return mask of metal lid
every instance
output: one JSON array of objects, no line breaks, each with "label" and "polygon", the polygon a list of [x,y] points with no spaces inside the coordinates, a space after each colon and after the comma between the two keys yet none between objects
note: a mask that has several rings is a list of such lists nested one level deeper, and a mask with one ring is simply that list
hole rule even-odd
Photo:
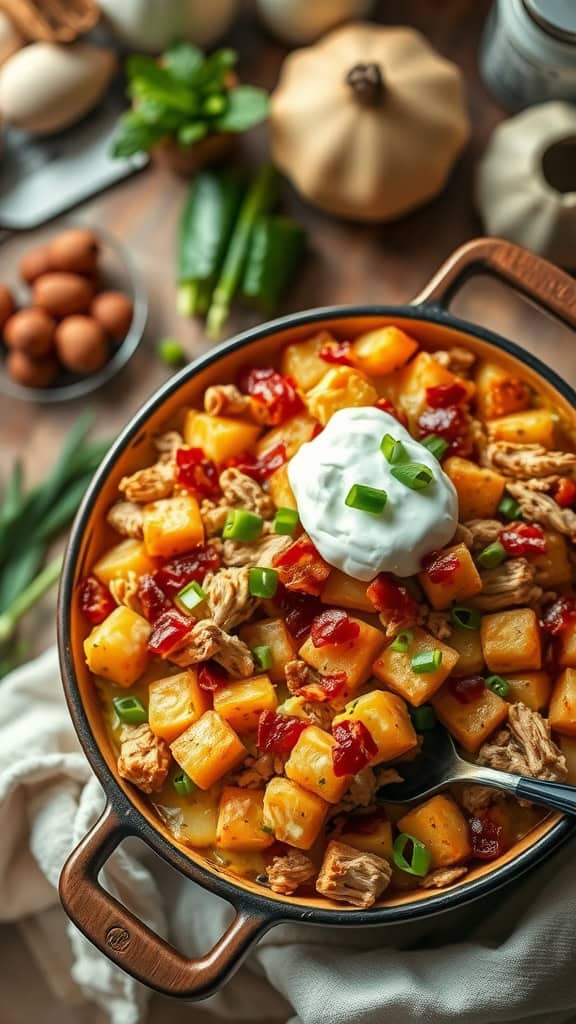
[{"label": "metal lid", "polygon": [[576,43],[576,0],[523,0],[526,11],[537,24],[546,32],[565,42]]}]

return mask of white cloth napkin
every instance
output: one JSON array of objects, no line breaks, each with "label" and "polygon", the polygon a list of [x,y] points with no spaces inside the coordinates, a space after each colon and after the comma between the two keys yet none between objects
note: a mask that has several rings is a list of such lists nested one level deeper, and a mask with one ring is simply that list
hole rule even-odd
[{"label": "white cloth napkin", "polygon": [[[564,1024],[576,1021],[576,973],[572,962],[576,945],[576,878],[573,867],[576,844],[572,840],[550,860],[513,887],[462,910],[400,928],[350,930],[283,925],[268,934],[225,990],[196,1008],[164,1002],[154,1020],[206,1020],[206,1012],[222,1019],[251,1022],[283,1021],[292,1024],[409,1024],[444,1024],[458,1020],[459,1024]],[[0,683],[0,922],[19,922],[29,949],[56,995],[67,1001],[83,997],[100,1007],[98,1019],[116,1024],[141,1024],[148,1020],[148,991],[120,972],[69,924],[57,904],[57,879],[66,856],[99,815],[105,798],[80,750],[63,699],[55,651],[51,650]],[[109,859],[103,883],[139,916],[188,955],[204,952],[222,931],[231,914],[229,907],[159,862],[137,840],[129,840]],[[6,992],[6,961],[0,964],[0,992]]]}]

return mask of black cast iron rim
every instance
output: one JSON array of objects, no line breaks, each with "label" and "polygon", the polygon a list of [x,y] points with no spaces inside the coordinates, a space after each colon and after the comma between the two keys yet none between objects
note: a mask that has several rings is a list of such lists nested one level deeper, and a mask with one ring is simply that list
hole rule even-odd
[{"label": "black cast iron rim", "polygon": [[575,825],[567,816],[560,820],[550,831],[513,859],[490,874],[454,889],[403,905],[363,911],[320,910],[287,903],[248,891],[190,859],[154,829],[123,791],[106,763],[90,727],[75,678],[70,639],[70,610],[73,597],[74,572],[86,526],[100,489],[115,462],[167,398],[198,373],[227,355],[254,342],[292,328],[329,319],[336,320],[354,317],[400,317],[404,319],[423,320],[467,333],[518,359],[541,376],[576,409],[576,391],[536,357],[516,344],[487,329],[458,318],[441,307],[423,304],[404,306],[346,306],[322,307],[285,316],[237,335],[195,360],[176,374],[157,390],[133,418],[114,443],[93,478],[74,521],[65,555],[58,597],[58,645],[65,695],[74,726],[84,751],[127,835],[139,836],[160,856],[190,879],[234,905],[236,909],[259,915],[268,926],[289,921],[354,927],[390,925],[433,916],[494,893],[532,868],[563,843],[574,830]]}]

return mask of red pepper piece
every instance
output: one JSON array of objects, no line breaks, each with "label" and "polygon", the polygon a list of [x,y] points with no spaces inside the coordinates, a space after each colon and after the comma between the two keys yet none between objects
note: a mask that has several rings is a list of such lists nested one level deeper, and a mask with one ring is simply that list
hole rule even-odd
[{"label": "red pepper piece", "polygon": [[178,647],[190,630],[195,620],[182,614],[176,608],[163,613],[156,621],[148,641],[148,649],[154,654],[165,657]]},{"label": "red pepper piece", "polygon": [[177,482],[201,497],[214,497],[220,494],[218,470],[214,462],[205,455],[203,449],[194,447],[192,448],[181,448],[176,451]]},{"label": "red pepper piece", "polygon": [[283,466],[287,460],[285,443],[281,442],[258,457],[246,452],[226,460],[225,467],[235,466],[243,473],[260,482],[269,478],[275,471]]},{"label": "red pepper piece", "polygon": [[461,704],[466,705],[474,703],[478,701],[483,697],[486,688],[484,679],[480,676],[473,676],[469,677],[460,677],[448,679],[447,687],[451,695]]},{"label": "red pepper piece", "polygon": [[341,694],[345,689],[348,681],[346,672],[343,671],[329,675],[321,676],[317,682],[311,683],[302,687],[297,691],[298,695],[303,697],[307,700],[318,703],[322,703],[333,699]]},{"label": "red pepper piece", "polygon": [[211,545],[195,547],[189,554],[170,560],[154,573],[154,577],[160,588],[171,597],[175,596],[181,589],[189,583],[195,581],[201,583],[207,572],[217,570],[221,564],[219,556]]},{"label": "red pepper piece", "polygon": [[305,533],[288,548],[274,559],[273,564],[279,574],[279,580],[287,589],[307,593],[318,597],[332,568],[323,560],[306,534]]},{"label": "red pepper piece", "polygon": [[437,435],[450,442],[461,441],[467,431],[467,421],[464,413],[461,409],[454,406],[445,408],[431,409],[424,409],[418,420],[418,427],[421,438],[431,433]]},{"label": "red pepper piece", "polygon": [[332,758],[334,774],[338,777],[349,775],[355,775],[368,765],[370,761],[378,752],[378,747],[369,731],[361,721],[346,720],[334,726],[333,733],[336,744],[332,751]]},{"label": "red pepper piece", "polygon": [[483,860],[492,860],[498,857],[503,853],[505,848],[503,832],[503,826],[491,820],[488,815],[471,818],[469,824],[471,843],[474,857]]},{"label": "red pepper piece", "polygon": [[378,612],[385,616],[388,625],[399,626],[408,626],[415,623],[418,609],[417,603],[405,587],[396,583],[386,573],[381,573],[367,586],[366,595]]},{"label": "red pepper piece", "polygon": [[427,575],[431,582],[437,584],[446,583],[450,581],[460,566],[460,561],[456,555],[450,552],[446,553],[436,551],[429,554],[424,558],[422,564],[423,570]]},{"label": "red pepper piece", "polygon": [[545,553],[547,548],[545,536],[542,527],[536,524],[530,524],[519,522],[514,522],[499,532],[499,539],[507,554],[514,556],[519,556]]},{"label": "red pepper piece", "polygon": [[351,343],[348,341],[339,342],[335,341],[328,341],[319,349],[318,354],[321,359],[330,364],[338,365],[351,366],[355,365]]},{"label": "red pepper piece", "polygon": [[539,623],[544,632],[553,636],[559,635],[576,621],[576,597],[572,596],[562,596],[547,608]]},{"label": "red pepper piece", "polygon": [[576,482],[568,478],[560,478],[554,497],[558,505],[563,508],[570,508],[576,505]]},{"label": "red pepper piece", "polygon": [[299,644],[303,643],[310,631],[313,620],[322,612],[323,606],[317,598],[307,594],[287,590],[280,583],[274,597],[274,602],[284,614],[284,619],[287,628],[295,640]]},{"label": "red pepper piece", "polygon": [[107,587],[92,575],[81,580],[79,591],[79,602],[81,611],[90,624],[97,625],[104,621],[117,606]]},{"label": "red pepper piece", "polygon": [[138,598],[145,616],[148,621],[155,622],[163,612],[167,611],[171,606],[171,602],[159,585],[154,575],[147,574],[140,577],[138,588]]},{"label": "red pepper piece", "polygon": [[267,421],[269,425],[278,425],[303,410],[304,406],[293,381],[272,368],[254,368],[243,372],[239,378],[239,387],[242,392],[249,395],[267,409]]},{"label": "red pepper piece", "polygon": [[229,678],[223,670],[215,666],[213,662],[206,662],[199,667],[197,677],[199,687],[205,691],[212,692],[229,683]]},{"label": "red pepper piece", "polygon": [[278,714],[272,711],[263,711],[260,716],[258,725],[257,746],[262,752],[278,754],[278,755],[290,753],[302,732],[308,727],[309,722],[298,718],[294,716]]},{"label": "red pepper piece", "polygon": [[463,402],[467,396],[467,391],[464,385],[456,381],[447,385],[439,385],[426,388],[426,401],[428,406],[433,409],[443,409],[452,406],[457,406]]},{"label": "red pepper piece", "polygon": [[385,398],[379,398],[375,404],[376,407],[392,416],[400,422],[403,426],[407,427],[408,421],[406,414],[402,411],[399,411],[389,399]]},{"label": "red pepper piece", "polygon": [[331,608],[324,611],[314,619],[311,628],[311,639],[315,648],[320,648],[329,644],[340,645],[353,641],[359,636],[360,630],[358,623],[352,621],[348,615],[343,609]]}]

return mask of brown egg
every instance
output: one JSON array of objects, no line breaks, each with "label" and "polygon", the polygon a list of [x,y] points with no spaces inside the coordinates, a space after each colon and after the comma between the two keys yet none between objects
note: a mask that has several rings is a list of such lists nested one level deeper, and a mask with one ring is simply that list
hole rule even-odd
[{"label": "brown egg", "polygon": [[90,308],[90,312],[110,337],[117,341],[123,340],[128,332],[133,316],[133,306],[131,301],[124,293],[117,291],[105,291],[95,296]]},{"label": "brown egg", "polygon": [[75,274],[60,272],[51,272],[41,276],[33,284],[33,303],[57,318],[87,312],[93,296],[93,287],[85,278]]},{"label": "brown egg", "polygon": [[77,228],[65,231],[54,238],[48,245],[48,252],[51,269],[79,273],[91,273],[96,269],[99,251],[98,239],[90,229]]},{"label": "brown egg", "polygon": [[109,348],[107,339],[103,329],[95,320],[87,316],[74,315],[65,318],[57,327],[55,336],[57,353],[61,362],[69,371],[82,375],[88,375],[97,371],[106,363],[109,353]]},{"label": "brown egg", "polygon": [[44,310],[40,309],[29,308],[20,310],[10,317],[4,328],[4,339],[7,346],[25,352],[34,359],[47,355],[53,348],[54,342],[55,322]]},{"label": "brown egg", "polygon": [[0,331],[12,315],[15,309],[15,303],[11,291],[4,285],[0,284]]},{"label": "brown egg", "polygon": [[20,262],[19,269],[20,276],[26,283],[31,284],[40,276],[50,271],[51,267],[49,259],[47,245],[29,250],[22,258]]},{"label": "brown egg", "polygon": [[21,350],[13,350],[8,353],[5,363],[6,372],[15,381],[23,386],[33,388],[45,388],[50,386],[55,380],[60,370],[55,359],[51,357],[34,360]]}]

